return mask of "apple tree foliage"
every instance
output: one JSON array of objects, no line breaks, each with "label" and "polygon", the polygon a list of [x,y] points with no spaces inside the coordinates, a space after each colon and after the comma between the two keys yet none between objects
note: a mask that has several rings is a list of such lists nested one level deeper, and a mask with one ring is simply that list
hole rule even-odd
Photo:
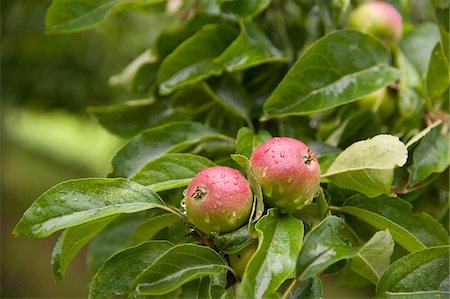
[{"label": "apple tree foliage", "polygon": [[[448,168],[450,161],[448,125],[449,71],[449,2],[445,0],[421,1],[389,1],[403,16],[403,38],[390,48],[376,37],[347,27],[348,15],[363,1],[281,0],[53,0],[46,14],[46,29],[49,34],[75,33],[100,26],[115,13],[126,10],[151,16],[166,15],[174,23],[159,32],[158,38],[117,77],[129,88],[130,100],[112,106],[88,107],[90,111],[106,129],[125,140],[123,147],[111,158],[111,172],[103,178],[87,178],[62,182],[39,197],[24,214],[13,232],[19,236],[42,238],[61,231],[52,255],[52,266],[56,280],[62,280],[72,259],[88,243],[87,263],[92,275],[89,294],[91,299],[117,297],[135,298],[321,298],[322,278],[330,274],[351,287],[370,284],[378,297],[419,298],[440,298],[450,296],[448,216],[449,201]],[[305,142],[317,153],[321,169],[321,189],[311,205],[287,215],[264,205],[264,195],[248,161],[254,148],[273,136],[289,136]],[[183,209],[183,191],[197,172],[215,165],[224,165],[240,170],[249,181],[254,197],[252,214],[247,224],[233,232],[207,236],[189,224]],[[240,280],[229,263],[229,257],[256,242],[257,246]],[[361,109],[358,100],[383,88],[389,93],[389,114],[377,104],[370,109]]]}]

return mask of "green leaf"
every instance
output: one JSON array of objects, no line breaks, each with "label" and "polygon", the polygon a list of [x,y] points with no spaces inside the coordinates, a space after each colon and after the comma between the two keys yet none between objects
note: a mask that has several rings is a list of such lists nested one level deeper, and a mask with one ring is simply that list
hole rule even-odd
[{"label": "green leaf", "polygon": [[297,280],[305,280],[310,278],[319,273],[338,261],[355,257],[359,253],[360,249],[351,247],[344,241],[341,230],[344,224],[344,222],[339,218],[335,216],[331,216],[324,219],[320,224],[315,227],[306,235],[303,246],[298,257],[296,271]]},{"label": "green leaf", "polygon": [[407,168],[410,175],[409,181],[409,185],[413,185],[425,180],[426,178],[435,173],[441,173],[450,165],[450,137],[441,133],[443,123],[432,128],[422,139],[420,144],[415,149],[413,155],[413,164]]},{"label": "green leaf", "polygon": [[52,253],[52,268],[55,278],[59,281],[63,279],[68,266],[76,255],[91,239],[117,216],[113,216],[100,219],[67,229],[62,233],[55,246]]},{"label": "green leaf", "polygon": [[205,25],[202,29],[186,40],[164,59],[161,65],[158,75],[159,92],[163,95],[169,94],[178,88],[194,84],[206,78],[214,75],[216,76],[222,73],[222,66],[214,61],[215,58],[219,57],[222,53],[235,38],[237,34],[234,28],[224,25],[219,25]]},{"label": "green leaf", "polygon": [[288,115],[299,115],[312,113],[328,109],[354,101],[365,95],[369,94],[395,81],[399,76],[398,70],[390,66],[390,54],[387,48],[375,38],[356,31],[347,30],[330,33],[313,44],[298,60],[265,103],[264,108],[267,117],[278,117]]},{"label": "green leaf", "polygon": [[162,213],[162,214],[154,216],[149,219],[140,225],[136,230],[134,234],[134,244],[138,244],[145,241],[150,240],[161,230],[171,224],[180,219],[178,216],[171,213]]},{"label": "green leaf", "polygon": [[394,248],[394,242],[389,231],[379,231],[362,247],[360,252],[350,261],[350,269],[369,280],[376,285],[382,275],[390,265],[390,261]]},{"label": "green leaf", "polygon": [[383,194],[389,194],[394,177],[394,168],[405,164],[407,160],[407,148],[397,137],[389,135],[379,135],[367,140],[356,142],[339,154],[328,170],[323,176],[341,188],[354,190],[362,193],[369,197],[374,197]]},{"label": "green leaf", "polygon": [[385,196],[369,199],[361,195],[355,195],[348,199],[343,206],[339,210],[343,212],[354,216],[366,222],[380,230],[388,229],[396,242],[410,252],[414,252],[425,248],[425,246],[435,246],[448,244],[448,234],[441,224],[432,217],[425,213],[413,214],[411,204],[399,198],[392,198]]},{"label": "green leaf", "polygon": [[160,0],[100,0],[96,1],[80,0],[53,0],[52,3],[48,9],[46,17],[46,29],[48,33],[66,33],[77,32],[93,28],[106,21],[107,18],[114,13],[129,8],[150,5],[159,3],[164,1]]},{"label": "green leaf", "polygon": [[119,150],[113,159],[112,163],[114,170],[111,176],[120,177],[132,177],[147,163],[169,152],[179,152],[206,139],[217,136],[214,130],[201,124],[193,122],[175,122],[145,130],[132,138]]},{"label": "green leaf", "polygon": [[138,276],[133,284],[136,288],[137,292],[144,295],[158,295],[167,293],[192,280],[213,274],[218,274],[226,269],[226,263],[221,256],[209,247],[191,244],[181,244],[170,249]]},{"label": "green leaf", "polygon": [[[239,35],[223,53],[216,60],[216,62],[222,65],[226,71],[231,72],[241,71],[258,65],[273,62],[282,62],[287,60],[287,59],[280,50],[274,47],[271,42],[261,29],[255,23],[246,23],[241,25],[241,32]],[[241,3],[245,1],[237,1]]]},{"label": "green leaf", "polygon": [[[310,299],[323,298],[322,283],[319,277],[316,276],[300,282],[296,282],[292,289],[289,290],[289,293],[286,299]],[[286,280],[285,284],[281,287],[279,291],[286,292],[289,285],[293,283],[294,279]]]},{"label": "green leaf", "polygon": [[138,171],[131,179],[132,180],[148,187],[156,192],[182,187],[188,185],[191,180],[197,173],[206,168],[216,165],[208,159],[201,156],[184,153],[176,153],[174,154],[166,154],[154,160],[149,162]]},{"label": "green leaf", "polygon": [[182,292],[179,298],[189,299],[196,298],[208,299],[212,298],[210,293],[211,283],[211,282],[208,276],[200,278],[201,279],[191,281],[185,284],[181,287]]},{"label": "green leaf", "polygon": [[131,285],[138,275],[140,275],[148,266],[152,264],[163,254],[174,246],[169,241],[149,241],[122,251],[116,254],[107,261],[99,270],[94,277],[89,292],[89,298],[109,298],[114,296],[127,294],[130,290]]},{"label": "green leaf", "polygon": [[152,191],[136,183],[123,179],[112,179],[90,178],[86,179],[73,180],[64,182],[53,187],[38,198],[24,214],[14,230],[14,234],[35,238],[39,238],[46,237],[59,230],[66,228],[75,226],[105,217],[125,213],[132,213],[158,207],[163,207],[164,203],[158,195]]},{"label": "green leaf", "polygon": [[236,253],[240,251],[256,240],[249,234],[248,226],[244,226],[239,229],[229,233],[219,234],[214,236],[214,244],[222,251],[227,254],[232,254]]},{"label": "green leaf", "polygon": [[242,127],[238,132],[236,143],[236,153],[244,156],[249,159],[254,149],[262,143],[270,139],[271,135],[267,131],[263,130],[259,131],[255,136],[250,128]]},{"label": "green leaf", "polygon": [[442,41],[439,41],[434,48],[432,52],[427,74],[426,82],[427,86],[427,90],[428,94],[432,100],[439,99],[446,90],[448,90],[450,81],[450,75],[449,62],[446,57],[444,51]]},{"label": "green leaf", "polygon": [[250,260],[245,271],[239,290],[239,296],[243,298],[262,298],[265,294],[269,294],[275,292],[294,270],[300,250],[304,234],[303,224],[300,220],[290,215],[280,215],[277,209],[270,209],[265,216],[261,218],[255,226],[259,241],[259,245],[256,252]]},{"label": "green leaf", "polygon": [[219,0],[220,9],[222,14],[225,18],[228,18],[233,20],[248,19],[252,18],[260,13],[266,9],[269,5],[271,1],[269,0]]},{"label": "green leaf", "polygon": [[377,286],[377,295],[382,296],[408,295],[407,298],[442,298],[450,296],[449,288],[440,290],[440,286],[448,280],[450,273],[449,266],[450,246],[438,246],[424,249],[408,255],[398,260],[392,264],[382,276]]}]

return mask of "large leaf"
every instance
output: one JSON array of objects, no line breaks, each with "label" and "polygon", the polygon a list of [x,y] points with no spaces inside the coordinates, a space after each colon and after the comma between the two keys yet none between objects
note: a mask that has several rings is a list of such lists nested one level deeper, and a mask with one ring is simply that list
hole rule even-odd
[{"label": "large leaf", "polygon": [[441,133],[443,124],[434,127],[422,138],[421,142],[414,151],[413,156],[413,164],[407,168],[410,175],[409,184],[413,185],[424,180],[434,173],[439,173],[445,170],[450,164],[450,137]]},{"label": "large leaf", "polygon": [[112,176],[119,177],[132,177],[147,163],[169,152],[179,152],[208,138],[217,136],[214,130],[201,124],[192,122],[175,122],[145,130],[132,138],[118,151],[112,161],[114,169]]},{"label": "large leaf", "polygon": [[383,274],[389,266],[394,247],[394,242],[389,232],[390,231],[379,231],[361,248],[361,250],[350,262],[350,269],[369,280],[376,285]]},{"label": "large leaf", "polygon": [[48,236],[56,231],[106,217],[123,213],[132,213],[158,207],[163,207],[164,203],[158,195],[152,191],[136,183],[123,179],[103,179],[92,178],[67,181],[53,187],[38,198],[24,214],[14,230],[14,234],[36,238],[40,238]]},{"label": "large leaf", "polygon": [[227,18],[235,20],[246,19],[252,18],[262,12],[270,4],[270,0],[226,0],[221,0],[217,2],[219,2],[222,15]]},{"label": "large leaf", "polygon": [[178,88],[196,83],[210,76],[222,74],[223,67],[214,61],[215,58],[219,57],[236,36],[237,32],[231,27],[223,25],[205,25],[202,29],[186,40],[180,45],[170,54],[166,58],[161,65],[158,75],[159,92],[164,95],[169,94]]},{"label": "large leaf", "polygon": [[89,292],[89,298],[108,298],[119,295],[127,294],[130,290],[131,285],[138,275],[139,275],[150,265],[157,260],[160,256],[174,246],[169,241],[150,241],[127,249],[116,254],[107,261],[99,270],[94,277]]},{"label": "large leaf", "polygon": [[145,241],[150,240],[160,231],[164,228],[171,224],[180,219],[178,216],[171,213],[165,212],[154,216],[150,218],[139,226],[136,230],[133,237],[135,245]]},{"label": "large leaf", "polygon": [[226,269],[226,263],[222,257],[209,247],[192,244],[182,244],[174,247],[169,250],[145,270],[142,274],[138,276],[133,284],[135,286],[138,293],[146,295],[158,295],[167,293],[177,288],[185,283],[195,279],[214,274],[218,274]]},{"label": "large leaf", "polygon": [[389,66],[390,60],[390,53],[382,43],[373,37],[351,30],[335,31],[325,36],[310,47],[299,59],[287,74],[263,106],[268,118],[286,115],[292,115],[307,114],[328,109],[354,101],[363,96],[371,93],[395,81],[399,76],[398,70]]},{"label": "large leaf", "polygon": [[54,276],[57,280],[61,280],[64,276],[68,266],[73,259],[83,246],[87,243],[100,231],[113,220],[117,216],[111,216],[66,229],[61,235],[56,244],[53,250],[52,257],[52,267]]},{"label": "large leaf", "polygon": [[239,229],[229,233],[219,234],[214,236],[214,244],[222,251],[228,254],[232,254],[236,253],[240,251],[246,247],[251,243],[256,240],[249,234],[248,226],[244,226]]},{"label": "large leaf", "polygon": [[[229,72],[245,70],[245,69],[265,63],[285,61],[287,59],[280,50],[274,47],[268,38],[258,26],[252,23],[246,23],[242,25],[240,34],[223,53],[221,56],[216,59],[216,62],[223,65],[224,69]],[[236,1],[240,3],[244,1]]]},{"label": "large leaf", "polygon": [[426,82],[427,84],[427,90],[428,94],[432,100],[439,99],[446,90],[448,90],[450,82],[450,75],[449,62],[446,57],[444,51],[442,41],[439,41],[434,48],[432,52],[427,74]]},{"label": "large leaf", "polygon": [[315,227],[306,235],[303,246],[298,257],[296,271],[297,280],[305,280],[310,278],[319,273],[338,261],[354,257],[359,253],[360,249],[351,247],[343,240],[342,229],[344,223],[341,219],[335,216],[331,216],[324,219],[320,224]]},{"label": "large leaf", "polygon": [[374,197],[383,194],[389,194],[394,177],[394,167],[405,165],[407,158],[407,148],[398,138],[390,135],[379,135],[364,141],[356,142],[339,154],[333,163],[329,168],[326,174],[322,175],[332,182],[342,188],[355,190],[364,194],[369,197]]},{"label": "large leaf", "polygon": [[[289,299],[310,299],[323,298],[322,285],[320,278],[317,275],[311,278],[300,282],[296,282],[292,279],[286,280],[282,287],[278,290],[282,292],[286,295],[284,298]],[[292,285],[292,289],[288,287]]]},{"label": "large leaf", "polygon": [[295,269],[295,267],[302,243],[304,230],[302,222],[296,218],[290,215],[280,215],[277,209],[270,209],[266,215],[259,220],[255,227],[259,241],[259,246],[256,252],[250,260],[245,271],[239,290],[239,296],[243,298],[262,298],[266,293],[270,294],[276,291]]},{"label": "large leaf", "polygon": [[126,8],[143,6],[157,4],[165,1],[159,0],[99,0],[95,1],[85,0],[54,0],[47,11],[46,20],[46,28],[48,33],[65,33],[82,31],[95,27],[105,21],[110,15]]},{"label": "large leaf", "polygon": [[339,210],[345,213],[350,214],[360,219],[381,230],[389,229],[392,236],[396,242],[407,250],[411,252],[417,251],[425,248],[425,246],[435,246],[448,244],[448,234],[441,224],[429,215],[424,213],[416,214],[412,214],[412,206],[407,202],[399,198],[392,198],[385,196],[370,199],[360,195],[355,195],[347,200],[344,205]]},{"label": "large leaf", "polygon": [[[449,268],[450,246],[440,246],[425,249],[408,255],[398,260],[391,265],[384,274],[377,286],[377,293],[380,297],[386,295],[389,297],[397,295],[409,298],[448,298],[450,295],[448,284],[450,272]],[[442,286],[447,284],[447,288]]]},{"label": "large leaf", "polygon": [[190,181],[197,173],[206,168],[216,165],[208,159],[197,155],[182,153],[176,153],[174,154],[166,154],[148,163],[137,172],[131,179],[143,185],[149,186],[153,191],[158,192],[188,185]]},{"label": "large leaf", "polygon": [[211,295],[210,290],[211,286],[211,282],[208,276],[200,278],[201,279],[191,281],[183,285],[181,288],[182,294],[178,297],[181,299],[188,299],[197,298],[208,299],[212,298]]}]

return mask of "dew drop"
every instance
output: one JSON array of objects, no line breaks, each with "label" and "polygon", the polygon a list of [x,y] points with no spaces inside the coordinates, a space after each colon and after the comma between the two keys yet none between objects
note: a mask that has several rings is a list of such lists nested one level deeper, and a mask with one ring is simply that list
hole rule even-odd
[{"label": "dew drop", "polygon": [[287,183],[291,183],[293,181],[293,177],[290,177],[287,179]]},{"label": "dew drop", "polygon": [[267,153],[270,149],[270,147],[268,147],[265,149],[265,153]]},{"label": "dew drop", "polygon": [[225,178],[225,174],[221,174],[220,176],[221,178]]},{"label": "dew drop", "polygon": [[235,177],[233,177],[232,182],[235,186],[236,185],[238,184],[237,178]]},{"label": "dew drop", "polygon": [[283,157],[281,158],[285,157],[285,152],[283,151],[280,152],[280,157]]},{"label": "dew drop", "polygon": [[275,164],[278,164],[280,161],[277,159],[275,159],[274,163],[275,161]]},{"label": "dew drop", "polygon": [[184,197],[186,197],[187,191],[187,189],[185,189],[182,194],[183,194]]}]

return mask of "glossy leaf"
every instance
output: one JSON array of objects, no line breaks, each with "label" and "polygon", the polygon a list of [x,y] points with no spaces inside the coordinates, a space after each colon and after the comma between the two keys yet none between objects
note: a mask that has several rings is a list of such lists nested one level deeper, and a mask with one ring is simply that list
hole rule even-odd
[{"label": "glossy leaf", "polygon": [[171,224],[180,219],[178,216],[171,213],[161,213],[163,214],[153,216],[138,227],[134,233],[134,244],[138,244],[145,241],[150,240],[161,230]]},{"label": "glossy leaf", "polygon": [[449,288],[439,290],[441,285],[448,280],[450,273],[449,266],[450,246],[440,246],[438,247],[431,247],[408,255],[398,260],[391,265],[384,274],[377,286],[377,294],[380,296],[394,297],[396,295],[408,295],[408,298],[416,298],[415,296],[422,298],[441,298],[450,296]]},{"label": "glossy leaf", "polygon": [[132,138],[119,150],[113,159],[112,164],[114,168],[112,176],[119,177],[132,177],[147,163],[169,152],[179,152],[206,139],[217,136],[214,130],[201,124],[192,122],[175,122],[145,130]]},{"label": "glossy leaf", "polygon": [[239,296],[245,298],[262,298],[266,293],[270,294],[276,291],[295,269],[295,267],[302,243],[304,230],[302,222],[296,218],[290,215],[280,215],[277,209],[270,209],[265,216],[261,218],[255,226],[259,241],[259,245],[256,252],[250,260],[245,271],[239,290]]},{"label": "glossy leaf", "polygon": [[210,290],[211,286],[211,282],[208,276],[200,278],[201,279],[191,281],[183,285],[181,288],[182,294],[178,297],[181,299],[188,299],[197,298],[208,299],[212,298],[211,295]]},{"label": "glossy leaf", "polygon": [[325,110],[354,101],[365,95],[369,94],[395,81],[399,76],[398,70],[390,66],[390,54],[383,44],[373,37],[351,30],[335,31],[323,37],[314,44],[300,57],[265,103],[264,110],[268,117],[275,117],[287,115],[302,115]]},{"label": "glossy leaf", "polygon": [[162,207],[164,204],[160,197],[152,191],[136,183],[123,179],[83,179],[67,181],[55,186],[39,197],[24,214],[14,231],[15,235],[21,235],[29,237],[38,238],[46,237],[55,232],[62,229],[75,226],[105,217],[125,213],[132,213],[158,207]]},{"label": "glossy leaf", "polygon": [[333,264],[339,261],[355,257],[359,253],[360,249],[351,247],[346,243],[343,237],[341,229],[344,224],[342,220],[335,216],[328,217],[315,227],[306,235],[303,246],[298,257],[296,269],[296,274],[298,281],[306,280],[321,272]]},{"label": "glossy leaf", "polygon": [[323,298],[322,286],[322,282],[318,276],[313,277],[306,280],[295,283],[292,289],[288,290],[289,285],[293,283],[293,279],[286,280],[282,287],[278,290],[283,293],[288,292],[286,299],[310,299]]},{"label": "glossy leaf", "polygon": [[[273,46],[271,42],[262,30],[256,25],[252,23],[246,23],[241,26],[241,32],[239,35],[223,53],[216,60],[216,62],[222,65],[226,71],[231,72],[240,71],[262,64],[273,62],[281,62],[287,60],[287,59],[280,50]],[[228,0],[223,3],[230,3]],[[238,2],[246,2],[244,1],[235,1]]]},{"label": "glossy leaf", "polygon": [[176,153],[174,154],[166,154],[154,160],[149,162],[138,171],[131,179],[132,180],[147,186],[155,192],[172,189],[188,185],[191,179],[199,172],[204,169],[215,165],[213,162],[206,158],[196,155],[181,153]]},{"label": "glossy leaf", "polygon": [[253,133],[249,128],[243,127],[238,132],[236,142],[236,154],[240,154],[244,156],[249,159],[254,149],[262,143],[270,139],[271,137],[270,133],[264,130],[260,131],[255,135]]},{"label": "glossy leaf", "polygon": [[394,248],[394,242],[389,232],[390,231],[379,231],[362,247],[360,252],[350,261],[350,269],[369,280],[376,285],[382,275],[390,265],[390,261]]},{"label": "glossy leaf", "polygon": [[442,173],[450,164],[450,155],[449,151],[450,147],[450,137],[441,133],[443,124],[433,127],[422,139],[420,144],[415,149],[413,155],[413,164],[407,168],[410,175],[409,184],[413,185],[422,181],[434,173]]},{"label": "glossy leaf", "polygon": [[67,229],[62,233],[55,246],[52,253],[52,268],[54,276],[58,281],[62,280],[69,264],[80,250],[100,231],[113,220],[117,216],[111,216],[73,227]]},{"label": "glossy leaf", "polygon": [[218,274],[226,269],[226,263],[220,255],[208,247],[191,244],[182,244],[176,246],[169,250],[145,270],[142,274],[138,276],[133,284],[135,286],[138,293],[146,295],[158,295],[167,293],[177,288],[185,283],[195,279],[214,274]]},{"label": "glossy leaf", "polygon": [[257,15],[263,11],[270,4],[270,0],[219,0],[220,9],[223,16],[227,18],[235,20],[248,19],[253,17]]},{"label": "glossy leaf", "polygon": [[202,29],[186,40],[173,51],[162,63],[158,74],[159,92],[163,95],[169,94],[178,88],[196,83],[210,76],[216,76],[222,74],[222,66],[214,61],[215,58],[219,57],[237,35],[236,31],[231,27],[223,25],[205,25]]},{"label": "glossy leaf", "polygon": [[222,251],[228,254],[232,254],[236,253],[240,251],[251,243],[256,240],[249,234],[248,226],[244,226],[239,229],[229,233],[219,234],[214,237],[214,244]]},{"label": "glossy leaf", "polygon": [[406,147],[397,137],[389,135],[379,135],[364,141],[356,142],[339,154],[327,171],[323,176],[340,187],[346,189],[351,189],[362,193],[369,197],[374,197],[383,194],[389,194],[394,177],[394,167],[405,165],[407,158],[407,151]]},{"label": "glossy leaf", "polygon": [[446,90],[448,90],[450,82],[450,75],[449,62],[446,57],[444,51],[442,41],[439,41],[435,46],[432,52],[427,74],[426,82],[427,84],[427,90],[428,94],[432,100],[439,99]]},{"label": "glossy leaf", "polygon": [[164,1],[158,0],[102,0],[98,1],[76,0],[54,0],[47,11],[46,20],[46,28],[48,33],[66,33],[82,31],[93,28],[106,21],[109,16],[121,10],[132,7],[136,7],[150,5],[159,3]]},{"label": "glossy leaf", "polygon": [[441,224],[429,215],[424,213],[416,214],[412,214],[412,206],[407,202],[399,198],[390,198],[385,196],[369,199],[361,195],[355,195],[347,200],[344,205],[340,210],[345,213],[350,214],[366,222],[380,230],[388,229],[396,242],[410,252],[414,252],[425,248],[425,246],[435,246],[448,244],[448,234]]},{"label": "glossy leaf", "polygon": [[130,290],[131,285],[138,275],[140,275],[147,267],[155,262],[160,256],[173,247],[173,244],[167,241],[149,241],[122,251],[116,254],[107,261],[99,270],[94,277],[89,292],[89,298],[109,298],[114,296],[127,294]]}]

